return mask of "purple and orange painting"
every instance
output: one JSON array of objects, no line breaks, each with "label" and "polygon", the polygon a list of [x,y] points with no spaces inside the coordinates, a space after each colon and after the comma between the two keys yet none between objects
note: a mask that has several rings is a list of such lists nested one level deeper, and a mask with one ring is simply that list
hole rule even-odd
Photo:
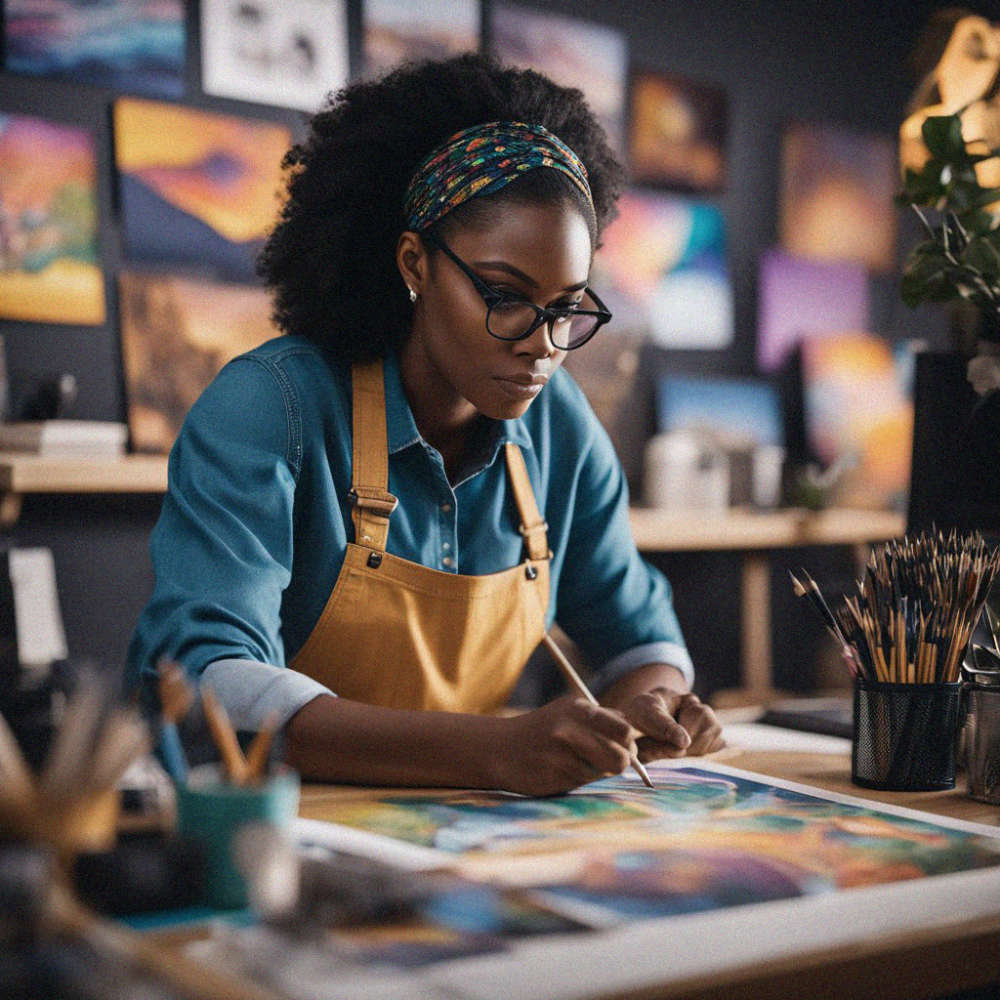
[{"label": "purple and orange painting", "polygon": [[90,131],[33,117],[0,113],[0,317],[39,322],[99,325],[105,320],[105,290],[103,273],[98,263],[96,169],[94,138]]},{"label": "purple and orange painting", "polygon": [[115,151],[126,256],[135,262],[183,265],[222,277],[250,281],[254,275],[254,260],[278,214],[281,183],[281,160],[291,141],[290,131],[282,125],[216,114],[163,103],[125,97],[114,104]]}]

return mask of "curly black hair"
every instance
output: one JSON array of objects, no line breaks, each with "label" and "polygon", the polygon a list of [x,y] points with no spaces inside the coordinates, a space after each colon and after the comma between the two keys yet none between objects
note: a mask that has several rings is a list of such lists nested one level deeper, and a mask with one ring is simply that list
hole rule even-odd
[{"label": "curly black hair", "polygon": [[[468,54],[447,60],[404,64],[379,80],[356,82],[340,90],[310,121],[308,136],[286,153],[287,193],[281,216],[259,257],[257,271],[274,293],[274,320],[285,333],[299,334],[326,348],[335,358],[346,363],[383,357],[403,344],[409,333],[411,307],[394,260],[398,236],[407,228],[402,206],[410,179],[426,156],[459,130],[491,120],[518,120],[545,126],[574,150],[588,169],[594,209],[581,205],[596,248],[602,231],[612,219],[625,174],[580,90],[562,87],[537,72],[502,66],[488,55]],[[557,170],[535,170],[509,185],[498,194],[471,199],[444,218],[439,225],[476,224],[494,205],[517,200],[580,203],[577,189]]]}]

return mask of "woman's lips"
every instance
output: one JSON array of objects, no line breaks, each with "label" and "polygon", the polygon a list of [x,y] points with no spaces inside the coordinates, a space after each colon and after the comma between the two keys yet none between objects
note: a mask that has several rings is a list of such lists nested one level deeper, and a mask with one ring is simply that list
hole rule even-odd
[{"label": "woman's lips", "polygon": [[514,399],[522,400],[531,399],[538,395],[547,382],[547,376],[527,376],[523,377],[497,377],[496,380],[501,390]]}]

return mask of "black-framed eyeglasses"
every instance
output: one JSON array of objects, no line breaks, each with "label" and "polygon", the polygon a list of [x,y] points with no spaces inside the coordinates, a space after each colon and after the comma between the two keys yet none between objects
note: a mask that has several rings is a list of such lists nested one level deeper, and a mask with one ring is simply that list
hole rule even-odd
[{"label": "black-framed eyeglasses", "polygon": [[443,252],[469,279],[487,306],[486,325],[488,334],[500,340],[515,341],[525,339],[544,324],[549,324],[550,336],[553,346],[560,350],[573,350],[582,346],[591,339],[600,327],[611,320],[612,314],[596,294],[589,288],[583,289],[581,303],[568,306],[540,307],[522,297],[499,290],[486,283],[437,236],[425,231],[421,235],[424,240]]}]

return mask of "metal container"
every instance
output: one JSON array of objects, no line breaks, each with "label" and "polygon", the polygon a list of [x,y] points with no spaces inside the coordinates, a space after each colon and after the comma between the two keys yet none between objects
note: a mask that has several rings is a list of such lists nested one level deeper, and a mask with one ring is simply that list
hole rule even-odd
[{"label": "metal container", "polygon": [[967,664],[964,670],[963,698],[965,709],[965,716],[962,728],[962,754],[967,775],[968,795],[974,799],[991,804],[1000,804],[1000,669],[970,669]]}]

